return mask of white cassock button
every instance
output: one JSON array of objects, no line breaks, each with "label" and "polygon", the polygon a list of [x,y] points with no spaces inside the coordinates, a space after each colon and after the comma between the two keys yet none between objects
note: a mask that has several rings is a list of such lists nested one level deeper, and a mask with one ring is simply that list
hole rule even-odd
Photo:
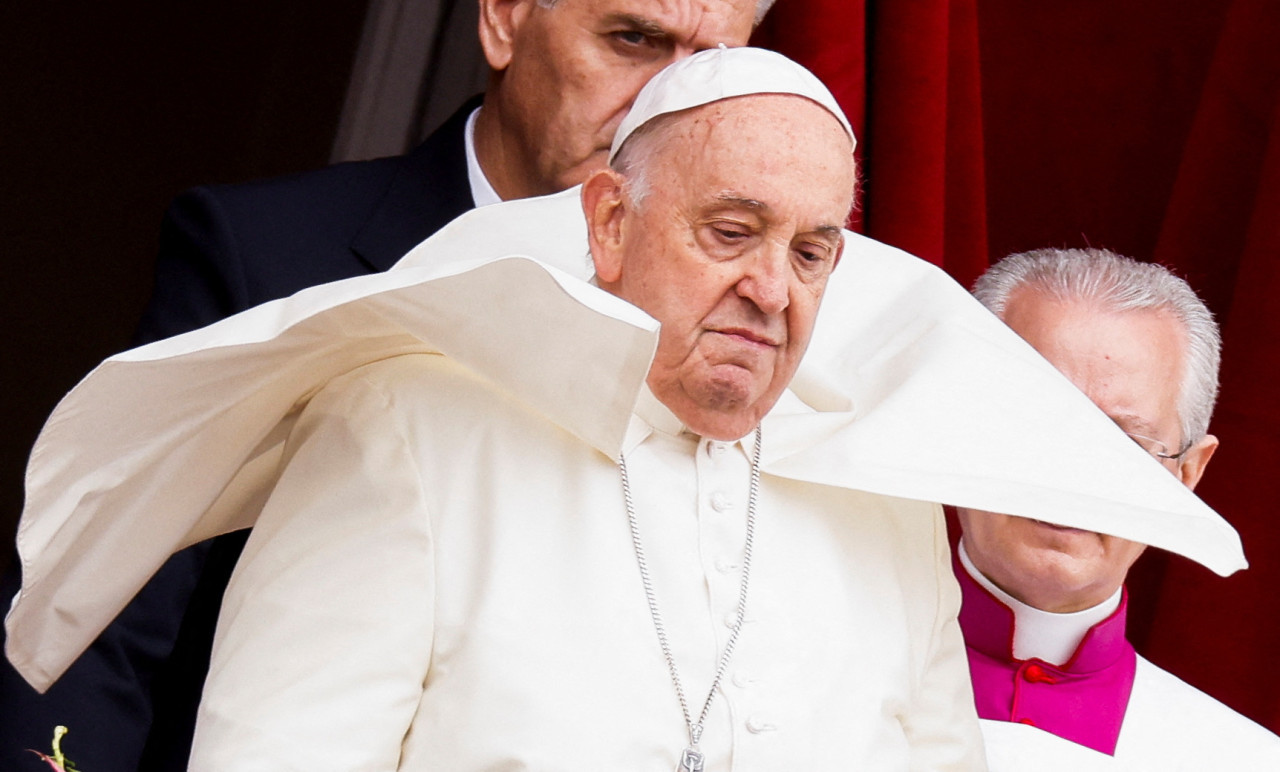
[{"label": "white cassock button", "polygon": [[732,677],[732,683],[739,688],[745,688],[753,684],[756,681],[743,671],[736,671]]},{"label": "white cassock button", "polygon": [[712,441],[708,443],[708,454],[712,457],[718,457],[722,455],[728,447],[726,443],[718,441]]},{"label": "white cassock button", "polygon": [[714,565],[716,570],[722,574],[727,574],[736,570],[739,567],[737,563],[727,558],[722,557],[716,559]]},{"label": "white cassock button", "polygon": [[757,716],[754,716],[747,719],[746,726],[749,732],[757,734],[772,731],[777,728],[775,724]]},{"label": "white cassock button", "polygon": [[717,512],[724,512],[729,506],[729,498],[722,492],[716,492],[712,494],[710,501],[712,508]]},{"label": "white cassock button", "polygon": [[[737,622],[737,614],[736,611],[730,613],[725,616],[724,621],[725,626],[729,628],[733,628]],[[749,615],[744,615],[743,624],[745,625],[754,621],[754,618]]]}]

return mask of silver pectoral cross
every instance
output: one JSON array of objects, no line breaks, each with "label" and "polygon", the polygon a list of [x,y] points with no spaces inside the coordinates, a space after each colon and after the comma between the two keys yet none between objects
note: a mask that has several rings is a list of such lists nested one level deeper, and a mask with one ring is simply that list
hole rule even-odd
[{"label": "silver pectoral cross", "polygon": [[678,772],[702,772],[703,768],[704,760],[703,754],[693,748],[687,748],[682,753]]}]

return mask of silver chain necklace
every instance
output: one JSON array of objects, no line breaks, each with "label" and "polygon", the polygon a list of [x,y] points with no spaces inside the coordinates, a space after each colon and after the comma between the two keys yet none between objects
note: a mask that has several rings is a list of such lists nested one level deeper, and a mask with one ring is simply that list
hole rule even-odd
[{"label": "silver chain necklace", "polygon": [[756,508],[760,477],[761,429],[757,425],[752,457],[742,574],[735,620],[730,636],[720,657],[713,681],[696,723],[692,718],[654,593],[642,544],[624,456],[620,454],[618,462],[624,498],[634,550],[651,617],[683,714],[689,736],[689,745],[681,754],[679,770],[683,772],[701,772],[705,761],[699,745],[706,717],[730,659],[744,622],[752,553]]}]

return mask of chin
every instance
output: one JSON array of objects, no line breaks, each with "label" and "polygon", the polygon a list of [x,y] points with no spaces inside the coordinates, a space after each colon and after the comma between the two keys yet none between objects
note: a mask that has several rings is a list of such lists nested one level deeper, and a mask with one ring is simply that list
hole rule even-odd
[{"label": "chin", "polygon": [[701,436],[719,440],[734,440],[746,435],[755,428],[758,418],[753,411],[740,407],[726,410],[718,409],[695,403],[686,411],[677,410],[673,411],[691,431]]},{"label": "chin", "polygon": [[651,382],[650,386],[656,396],[669,407],[690,431],[711,439],[730,441],[749,435],[776,401],[776,395],[768,394],[768,385],[764,384],[747,369],[735,366],[718,368],[709,374],[704,371],[701,378],[686,377],[664,382]]},{"label": "chin", "polygon": [[1022,561],[1030,567],[1039,566],[1052,567],[1060,571],[1074,571],[1098,557],[1100,545],[1095,535],[1082,532],[1073,532],[1065,533],[1054,532],[1046,538],[1024,540],[1021,547]]},{"label": "chin", "polygon": [[754,430],[766,411],[758,411],[748,406],[730,410],[718,410],[699,407],[695,409],[688,415],[682,415],[676,411],[684,424],[692,431],[701,436],[716,440],[729,441],[736,440],[749,434]]},{"label": "chin", "polygon": [[1035,577],[1036,583],[1042,589],[1051,590],[1064,597],[1074,597],[1098,585],[1100,568],[1095,559],[1057,550],[1043,550],[1035,558],[1034,563],[1025,567],[1026,575]]}]

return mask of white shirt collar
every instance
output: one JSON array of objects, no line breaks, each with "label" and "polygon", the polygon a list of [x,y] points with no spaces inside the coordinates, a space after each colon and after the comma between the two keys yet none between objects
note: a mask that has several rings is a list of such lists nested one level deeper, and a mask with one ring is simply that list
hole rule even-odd
[{"label": "white shirt collar", "polygon": [[646,381],[641,387],[635,403],[622,447],[622,454],[628,454],[655,432],[674,437],[687,431],[681,420],[663,403],[653,394]]},{"label": "white shirt collar", "polygon": [[[642,386],[637,397],[622,449],[623,454],[629,453],[649,436],[655,432],[673,437],[683,434],[694,435],[683,423],[679,417],[653,394],[646,381]],[[719,443],[725,445],[740,445],[744,453],[750,455],[754,448],[754,430],[738,439]],[[794,409],[797,404],[803,408],[803,404],[787,391],[779,401]]]},{"label": "white shirt collar", "polygon": [[469,116],[467,120],[464,133],[469,185],[473,200],[478,208],[502,202],[502,200],[491,185],[479,164],[475,151],[474,138],[475,123],[481,107],[477,107]]},{"label": "white shirt collar", "polygon": [[1120,603],[1122,590],[1118,588],[1113,595],[1094,607],[1071,613],[1054,613],[1035,608],[1018,600],[994,584],[974,566],[969,557],[962,538],[958,552],[961,564],[971,577],[1014,613],[1013,657],[1020,660],[1036,658],[1054,665],[1062,665],[1069,661],[1090,629],[1114,613]]}]

